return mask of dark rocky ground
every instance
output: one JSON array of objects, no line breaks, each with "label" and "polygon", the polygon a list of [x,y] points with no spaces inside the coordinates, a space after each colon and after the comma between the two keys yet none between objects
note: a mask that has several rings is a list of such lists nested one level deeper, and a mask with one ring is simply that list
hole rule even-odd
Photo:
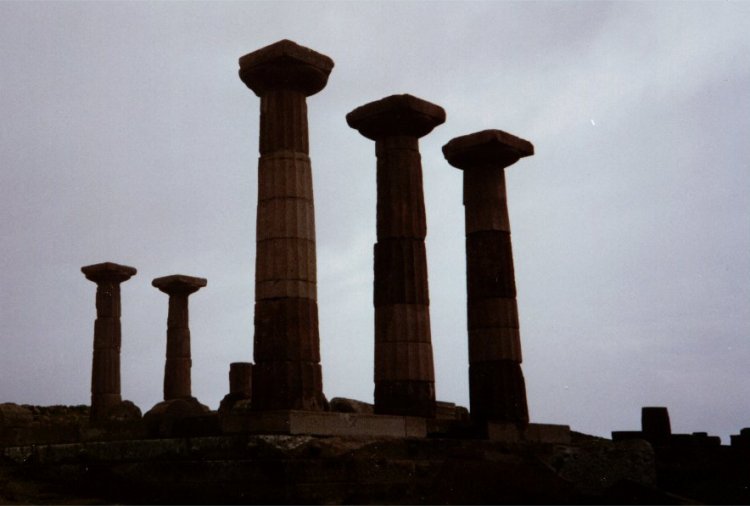
[{"label": "dark rocky ground", "polygon": [[[31,417],[13,422],[26,428],[8,426],[14,415],[6,410],[0,436],[0,504],[90,504],[113,503],[154,504],[273,504],[500,504],[750,504],[750,453],[741,454],[729,447],[699,448],[658,448],[641,439],[616,442],[573,432],[571,444],[513,443],[475,439],[421,438],[323,437],[270,435],[219,435],[148,440],[132,424],[113,432],[88,427],[86,406],[33,408]],[[118,434],[131,440],[96,441],[106,434]],[[55,437],[68,443],[48,444]]]}]

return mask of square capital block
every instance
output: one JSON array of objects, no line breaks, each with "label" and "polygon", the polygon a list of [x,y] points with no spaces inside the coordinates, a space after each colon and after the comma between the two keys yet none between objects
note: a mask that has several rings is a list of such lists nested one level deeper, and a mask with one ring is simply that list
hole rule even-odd
[{"label": "square capital block", "polygon": [[111,282],[120,283],[126,281],[138,272],[135,268],[110,262],[95,264],[82,267],[81,270],[87,279],[96,283]]},{"label": "square capital block", "polygon": [[534,154],[534,147],[530,142],[500,130],[485,130],[471,134],[454,138],[443,146],[442,150],[445,158],[451,165],[462,170],[491,165],[503,168],[513,164],[520,159]]},{"label": "square capital block", "polygon": [[152,281],[152,285],[161,291],[170,295],[177,294],[188,295],[207,285],[207,281],[205,278],[201,278],[177,274],[156,278]]},{"label": "square capital block", "polygon": [[334,65],[333,60],[329,57],[286,39],[277,42],[245,55],[239,59],[239,75],[242,81],[259,97],[274,90],[294,90],[309,96],[321,91],[327,84],[328,77]]},{"label": "square capital block", "polygon": [[395,136],[408,136],[419,138],[428,134],[437,126],[445,122],[446,114],[443,108],[439,106],[408,94],[392,95],[356,108],[346,115],[347,124],[358,131],[364,136],[372,140]]}]

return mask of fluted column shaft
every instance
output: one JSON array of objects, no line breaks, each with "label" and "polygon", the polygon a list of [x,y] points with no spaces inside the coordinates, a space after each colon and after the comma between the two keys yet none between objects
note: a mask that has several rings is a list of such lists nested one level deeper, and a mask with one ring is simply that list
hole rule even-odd
[{"label": "fluted column shaft", "polygon": [[184,294],[174,294],[169,297],[167,340],[167,348],[164,381],[164,400],[191,397],[191,369],[192,365],[190,343],[190,332],[188,322],[188,296]]},{"label": "fluted column shaft", "polygon": [[316,254],[313,188],[309,151],[306,98],[324,87],[333,64],[329,58],[289,41],[281,41],[240,58],[240,77],[261,99],[258,175],[258,202],[256,248],[254,363],[252,370],[252,396],[254,409],[296,409],[315,410],[324,409],[326,402],[322,389],[322,373],[320,364],[317,297]]},{"label": "fluted column shaft", "polygon": [[90,420],[97,421],[104,419],[107,411],[122,402],[121,393],[120,370],[121,336],[121,308],[120,285],[137,272],[134,268],[111,263],[103,263],[84,267],[82,271],[89,280],[97,283],[96,298],[96,307],[97,315],[94,325],[94,341],[92,367]]},{"label": "fluted column shaft", "polygon": [[472,418],[477,421],[507,421],[521,423],[528,423],[528,412],[524,380],[521,365],[522,361],[515,281],[511,242],[504,169],[523,156],[533,155],[533,146],[527,142],[499,131],[486,131],[453,139],[443,149],[447,159],[453,165],[463,170],[466,242],[470,404]]},{"label": "fluted column shaft", "polygon": [[377,241],[374,248],[375,368],[374,372],[375,388],[375,413],[431,417],[435,415],[434,371],[429,310],[429,295],[425,244],[426,224],[421,161],[417,140],[445,120],[444,110],[407,94],[385,98],[356,109],[346,116],[349,125],[375,141],[377,161]]}]

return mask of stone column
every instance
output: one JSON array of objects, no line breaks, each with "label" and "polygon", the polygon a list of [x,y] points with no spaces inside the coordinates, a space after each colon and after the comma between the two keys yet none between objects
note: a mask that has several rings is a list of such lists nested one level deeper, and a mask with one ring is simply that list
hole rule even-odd
[{"label": "stone column", "polygon": [[152,285],[170,296],[167,323],[167,342],[164,384],[164,400],[191,398],[191,357],[188,302],[188,296],[208,284],[206,279],[181,275],[172,275],[153,279]]},{"label": "stone column", "polygon": [[324,88],[333,65],[330,58],[287,40],[283,40],[241,57],[239,77],[261,99],[256,254],[254,363],[252,386],[253,407],[258,410],[285,409],[320,410],[327,404],[323,394],[319,347],[314,209],[311,166],[309,157],[306,97],[315,94]]},{"label": "stone column", "polygon": [[379,414],[409,415],[435,417],[434,368],[431,341],[427,268],[425,247],[426,225],[421,163],[418,140],[445,121],[445,112],[441,107],[409,95],[394,95],[359,107],[346,116],[347,123],[369,139],[374,140],[377,159],[377,241],[374,247],[375,367],[375,412]]},{"label": "stone column", "polygon": [[521,368],[522,362],[518,315],[504,169],[524,157],[534,154],[532,143],[499,130],[487,130],[453,139],[443,147],[444,156],[451,165],[463,170],[467,265],[470,401],[472,418],[476,421],[502,421],[528,423],[528,413],[524,380]]},{"label": "stone column", "polygon": [[94,328],[94,343],[92,373],[90,421],[100,421],[106,418],[107,411],[122,403],[120,376],[121,327],[120,319],[121,311],[120,284],[136,274],[137,270],[132,267],[107,262],[82,267],[81,269],[87,279],[97,284],[96,301],[97,316]]}]

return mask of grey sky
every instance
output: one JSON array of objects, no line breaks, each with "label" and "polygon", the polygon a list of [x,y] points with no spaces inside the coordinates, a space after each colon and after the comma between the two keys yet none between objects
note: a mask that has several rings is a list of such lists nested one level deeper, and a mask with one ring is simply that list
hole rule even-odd
[{"label": "grey sky", "polygon": [[568,423],[576,430],[597,434],[639,427],[641,405],[667,405],[675,432],[707,431],[725,437],[750,424],[750,217],[750,3],[447,2],[263,3],[73,3],[1,2],[0,7],[0,236],[0,402],[88,404],[95,287],[79,271],[83,265],[109,260],[137,267],[139,274],[123,285],[122,392],[145,411],[162,398],[167,297],[149,284],[154,277],[176,273],[206,277],[209,285],[191,298],[194,395],[215,409],[228,388],[228,363],[251,360],[257,149],[259,101],[237,78],[237,57],[285,37],[330,56],[336,63],[327,88],[308,100],[317,221],[320,328],[325,393],[371,401],[373,385],[372,245],[375,239],[375,160],[373,143],[346,126],[344,115],[359,105],[395,93],[410,93],[445,107],[448,121],[421,141],[428,225],[427,247],[438,398],[468,405],[463,216],[460,172],[445,163],[439,148],[453,137],[495,127],[533,141],[537,154],[508,169],[508,186],[526,381],[532,422]]}]

